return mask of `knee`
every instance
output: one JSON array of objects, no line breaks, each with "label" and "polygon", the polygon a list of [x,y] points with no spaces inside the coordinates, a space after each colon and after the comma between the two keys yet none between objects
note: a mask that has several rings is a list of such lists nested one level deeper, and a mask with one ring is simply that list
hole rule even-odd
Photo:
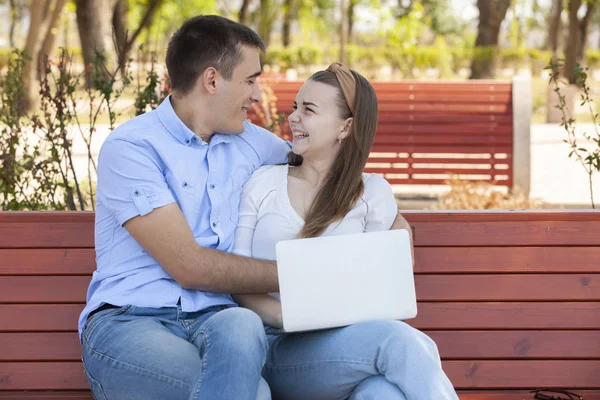
[{"label": "knee", "polygon": [[257,355],[266,356],[267,342],[263,324],[259,316],[252,311],[241,307],[227,309],[219,312],[210,318],[210,330],[218,334],[213,335],[212,340],[224,341],[228,349],[243,356],[243,355],[252,356]]},{"label": "knee", "polygon": [[438,351],[435,342],[428,336],[422,332],[401,321],[376,321],[371,323],[374,335],[379,337],[383,343],[387,343],[398,348],[403,348],[420,349],[421,351],[425,351],[435,356],[438,356]]}]

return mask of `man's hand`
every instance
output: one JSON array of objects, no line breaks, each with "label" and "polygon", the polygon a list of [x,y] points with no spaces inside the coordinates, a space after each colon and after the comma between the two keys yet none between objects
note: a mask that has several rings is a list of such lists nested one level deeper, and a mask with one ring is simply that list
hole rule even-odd
[{"label": "man's hand", "polygon": [[411,227],[407,221],[400,213],[400,211],[398,211],[398,213],[390,229],[404,229],[408,230],[410,242],[411,251],[413,263],[413,267],[415,263],[414,250],[413,233]]},{"label": "man's hand", "polygon": [[184,288],[225,293],[262,293],[278,291],[277,267],[274,262],[258,260],[234,255],[203,247],[197,244],[187,221],[176,203],[171,204],[155,209],[147,215],[134,217],[123,225],[137,241],[159,264],[168,274]]}]

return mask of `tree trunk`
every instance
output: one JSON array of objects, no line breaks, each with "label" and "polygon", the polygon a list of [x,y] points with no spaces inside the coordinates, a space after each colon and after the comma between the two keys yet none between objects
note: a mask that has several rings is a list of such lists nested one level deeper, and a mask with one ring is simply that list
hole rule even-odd
[{"label": "tree trunk", "polygon": [[76,16],[81,46],[83,60],[86,67],[86,86],[91,88],[92,82],[92,72],[90,69],[96,59],[96,53],[100,53],[104,56],[106,66],[110,65],[114,47],[112,47],[112,25],[111,27],[112,14],[105,11],[113,9],[114,2],[111,0],[75,0],[76,8]]},{"label": "tree trunk", "polygon": [[246,25],[247,25],[248,21],[248,11],[251,0],[243,0],[238,16],[239,23]]},{"label": "tree trunk", "polygon": [[346,0],[341,0],[340,3],[341,18],[340,25],[340,51],[339,62],[343,64],[343,65],[347,65],[347,59],[346,44],[347,40],[346,31],[348,12],[346,6]]},{"label": "tree trunk", "polygon": [[548,18],[548,28],[547,49],[552,51],[553,55],[557,52],[559,43],[558,42],[559,35],[558,34],[561,30],[561,18],[563,6],[563,0],[552,0],[552,6],[550,14]]},{"label": "tree trunk", "polygon": [[274,22],[276,18],[278,9],[279,8],[275,0],[260,0],[260,15],[259,22],[258,33],[264,42],[266,49],[269,46]]},{"label": "tree trunk", "polygon": [[585,52],[587,45],[587,37],[588,37],[590,21],[595,11],[595,3],[587,3],[586,6],[587,7],[586,12],[579,25],[580,33],[580,38],[578,46],[577,56],[577,60],[580,61],[584,58]]},{"label": "tree trunk", "polygon": [[294,0],[285,0],[284,7],[284,18],[282,30],[282,41],[283,47],[288,47],[290,44],[291,26],[293,18],[293,12]]},{"label": "tree trunk", "polygon": [[[470,79],[489,79],[494,77],[495,73],[495,62],[496,58],[495,54],[497,49],[500,26],[505,17],[511,1],[509,0],[477,0],[477,6],[480,13],[478,30],[478,34],[475,45],[476,49],[483,49],[486,53],[479,56],[475,54],[472,61]],[[488,53],[485,49],[490,49]]]},{"label": "tree trunk", "polygon": [[51,53],[54,48],[55,43],[58,31],[58,26],[63,9],[67,2],[67,0],[57,0],[55,5],[49,18],[47,34],[44,37],[40,50],[37,55],[37,78],[41,79],[45,66],[46,59]]},{"label": "tree trunk", "polygon": [[569,30],[567,44],[565,51],[565,76],[571,85],[576,83],[576,72],[575,70],[577,62],[577,56],[579,51],[578,47],[580,43],[581,38],[580,23],[577,14],[582,3],[582,0],[569,0],[568,4]]},{"label": "tree trunk", "polygon": [[20,18],[17,14],[17,8],[15,0],[9,0],[10,19],[9,38],[9,43],[10,47],[16,47],[15,45],[14,36],[15,30],[17,23]]},{"label": "tree trunk", "polygon": [[[40,61],[39,56],[40,51],[54,27],[67,0],[39,0],[30,6],[30,25],[24,50],[31,59],[25,62],[22,80],[24,87],[26,93],[19,106],[21,112],[25,112],[34,108],[38,98],[39,85],[36,75]],[[42,38],[44,38],[44,42],[42,43]]]},{"label": "tree trunk", "polygon": [[350,2],[348,6],[347,19],[347,37],[349,42],[352,42],[353,38],[353,24],[355,7],[358,1],[359,0],[350,0]]},{"label": "tree trunk", "polygon": [[117,53],[120,61],[123,57],[122,53],[126,46],[127,42],[127,23],[128,5],[126,0],[117,0],[114,7],[112,18],[112,25],[114,41]]}]

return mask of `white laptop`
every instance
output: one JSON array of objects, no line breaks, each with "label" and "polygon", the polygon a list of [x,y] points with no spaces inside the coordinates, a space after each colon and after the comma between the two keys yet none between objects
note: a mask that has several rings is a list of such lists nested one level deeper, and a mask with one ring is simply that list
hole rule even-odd
[{"label": "white laptop", "polygon": [[391,230],[387,231],[281,241],[276,244],[276,254],[282,307],[283,327],[286,332],[306,331],[344,326],[367,320],[403,320],[413,318],[417,315],[417,309],[413,269],[408,230]]}]

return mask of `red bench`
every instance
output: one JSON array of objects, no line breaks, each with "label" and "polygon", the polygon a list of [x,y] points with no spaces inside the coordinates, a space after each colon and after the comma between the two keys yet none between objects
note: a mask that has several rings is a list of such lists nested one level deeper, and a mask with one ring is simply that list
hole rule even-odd
[{"label": "red bench", "polygon": [[[532,399],[529,389],[545,387],[568,388],[580,393],[588,400],[600,400],[600,211],[516,212],[405,212],[415,231],[416,283],[420,315],[409,323],[430,335],[438,344],[445,369],[463,400]],[[95,266],[93,243],[93,213],[79,212],[0,212],[0,399],[91,399],[84,376],[76,330],[78,316],[83,307],[87,286]]]},{"label": "red bench", "polygon": [[[529,194],[530,158],[531,90],[529,80],[516,79],[511,81],[482,81],[432,82],[412,81],[390,82],[372,82],[378,96],[380,113],[377,132],[367,171],[381,173],[391,184],[442,184],[453,175],[469,180],[482,180],[509,187],[519,186],[525,193]],[[295,82],[264,80],[274,92],[278,112],[290,115],[294,99],[303,82]],[[289,140],[289,127],[286,123],[282,135]],[[255,114],[250,116],[253,122],[261,124],[261,120]]]}]

